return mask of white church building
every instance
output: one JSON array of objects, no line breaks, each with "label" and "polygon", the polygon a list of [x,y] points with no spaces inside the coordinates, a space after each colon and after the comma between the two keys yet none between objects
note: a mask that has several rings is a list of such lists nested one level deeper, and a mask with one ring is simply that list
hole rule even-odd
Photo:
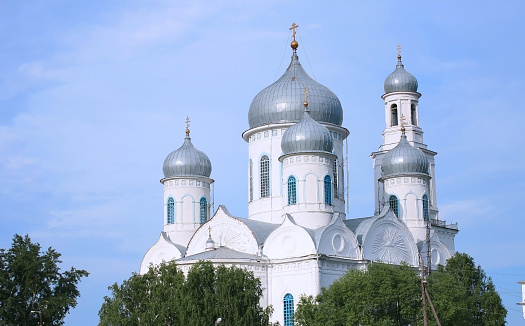
[{"label": "white church building", "polygon": [[258,93],[252,101],[248,114],[249,129],[241,135],[248,145],[247,169],[248,177],[248,217],[234,217],[221,204],[215,212],[210,212],[214,179],[210,179],[212,166],[208,156],[193,146],[188,129],[181,147],[168,155],[163,164],[164,208],[164,226],[157,241],[145,254],[139,271],[144,274],[150,265],[174,259],[185,272],[197,261],[208,260],[216,264],[235,265],[251,271],[261,280],[264,290],[262,305],[274,307],[272,320],[286,326],[293,325],[293,313],[299,298],[303,294],[315,296],[350,269],[361,268],[374,261],[418,266],[420,259],[434,268],[454,255],[454,238],[458,231],[457,225],[440,220],[436,201],[435,154],[424,144],[420,118],[418,83],[416,78],[405,70],[399,53],[396,68],[385,80],[383,98],[386,125],[382,135],[384,141],[372,155],[374,169],[375,209],[371,216],[347,220],[345,207],[344,143],[350,132],[342,126],[343,110],[338,97],[329,89],[308,76],[299,61],[294,31],[291,62],[285,73],[275,82]]}]

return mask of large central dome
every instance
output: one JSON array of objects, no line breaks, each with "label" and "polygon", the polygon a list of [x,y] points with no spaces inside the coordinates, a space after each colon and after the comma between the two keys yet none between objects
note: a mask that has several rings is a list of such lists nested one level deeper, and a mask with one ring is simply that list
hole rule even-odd
[{"label": "large central dome", "polygon": [[311,117],[316,121],[329,123],[341,126],[343,119],[343,112],[341,104],[338,98],[330,89],[312,79],[304,70],[299,61],[296,53],[294,50],[290,64],[285,73],[275,82],[258,93],[253,100],[250,107],[248,115],[250,128],[253,128],[264,125],[278,123],[298,122],[302,118],[304,113],[303,102],[303,89],[308,89],[309,95],[308,102]]}]

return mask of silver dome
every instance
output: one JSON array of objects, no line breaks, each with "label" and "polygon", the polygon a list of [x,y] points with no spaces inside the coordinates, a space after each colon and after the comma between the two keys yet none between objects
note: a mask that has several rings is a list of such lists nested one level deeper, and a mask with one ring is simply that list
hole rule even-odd
[{"label": "silver dome", "polygon": [[398,92],[406,91],[411,92],[417,92],[418,87],[418,83],[416,78],[411,74],[405,70],[401,60],[401,56],[399,54],[398,58],[398,62],[395,69],[385,80],[384,85],[384,89],[385,93]]},{"label": "silver dome", "polygon": [[211,163],[207,155],[194,147],[188,133],[183,144],[180,148],[170,153],[166,158],[163,165],[163,171],[165,179],[166,178],[188,176],[199,176],[210,177],[212,169]]},{"label": "silver dome", "polygon": [[343,115],[342,107],[338,98],[331,90],[312,79],[304,70],[299,61],[297,55],[294,50],[290,64],[285,73],[275,82],[258,93],[253,100],[250,107],[248,115],[250,128],[254,128],[260,126],[268,124],[277,123],[296,122],[300,120],[303,114],[303,91],[306,87],[309,92],[309,98],[308,100],[312,118],[317,121],[331,123],[340,126],[342,125]]},{"label": "silver dome", "polygon": [[404,174],[429,174],[429,163],[422,151],[412,146],[408,142],[405,134],[403,133],[400,141],[397,146],[390,150],[383,158],[381,168],[382,176],[385,177]]},{"label": "silver dome", "polygon": [[311,118],[309,110],[302,110],[304,111],[302,119],[297,123],[287,129],[282,138],[281,143],[281,148],[284,155],[289,154],[303,152],[319,152],[319,151],[332,153],[333,147],[333,141],[328,129]]}]

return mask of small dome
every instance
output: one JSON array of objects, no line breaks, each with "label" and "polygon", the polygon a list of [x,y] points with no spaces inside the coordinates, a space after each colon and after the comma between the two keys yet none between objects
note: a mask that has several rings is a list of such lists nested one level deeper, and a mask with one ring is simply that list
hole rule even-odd
[{"label": "small dome", "polygon": [[411,74],[405,70],[401,60],[401,56],[398,54],[398,62],[395,69],[385,80],[384,85],[384,89],[385,93],[398,92],[406,91],[409,92],[417,92],[418,87],[418,83],[416,78]]},{"label": "small dome", "polygon": [[338,98],[331,90],[309,77],[301,65],[297,55],[294,50],[290,64],[285,73],[275,82],[258,93],[253,100],[250,107],[248,115],[250,128],[254,128],[259,126],[276,123],[296,122],[300,120],[303,114],[303,91],[306,87],[309,92],[309,106],[311,113],[311,117],[316,121],[329,123],[341,126],[343,119],[343,112],[341,104]]},{"label": "small dome", "polygon": [[402,174],[429,174],[429,163],[422,151],[414,147],[408,143],[406,136],[403,131],[401,139],[397,146],[390,150],[384,157],[382,161],[381,169],[383,177],[392,176]]},{"label": "small dome", "polygon": [[282,138],[281,143],[282,151],[284,155],[289,154],[303,152],[319,152],[319,151],[332,153],[333,147],[333,143],[331,135],[327,128],[311,118],[309,110],[304,110],[303,117],[299,122],[287,129]]},{"label": "small dome", "polygon": [[164,177],[166,178],[186,176],[199,176],[210,177],[212,169],[211,163],[207,155],[194,147],[189,136],[189,132],[188,132],[183,144],[180,148],[170,153],[166,158],[164,162],[163,169]]}]

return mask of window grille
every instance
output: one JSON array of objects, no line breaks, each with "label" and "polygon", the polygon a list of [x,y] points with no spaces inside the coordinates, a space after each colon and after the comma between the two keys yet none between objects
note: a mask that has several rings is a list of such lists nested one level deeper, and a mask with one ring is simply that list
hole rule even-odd
[{"label": "window grille", "polygon": [[422,198],[423,208],[423,217],[425,221],[429,220],[429,202],[428,197],[425,193]]},{"label": "window grille", "polygon": [[325,203],[329,205],[331,205],[331,200],[332,198],[331,193],[331,189],[332,185],[331,184],[331,180],[330,176],[326,175],[324,179],[324,185],[325,199]]},{"label": "window grille", "polygon": [[334,197],[337,198],[339,197],[338,192],[338,177],[337,179],[338,173],[338,164],[337,160],[334,160],[333,163],[333,181]]},{"label": "window grille", "polygon": [[288,205],[292,205],[296,204],[297,200],[296,195],[296,181],[295,177],[291,176],[288,179]]},{"label": "window grille", "polygon": [[253,201],[253,163],[251,159],[250,158],[249,165],[249,198],[250,202]]},{"label": "window grille", "polygon": [[287,293],[284,298],[283,302],[284,320],[284,326],[293,326],[294,324],[294,303],[293,296],[289,293]]},{"label": "window grille", "polygon": [[270,196],[269,185],[269,160],[268,156],[263,156],[260,161],[260,196],[261,198],[265,198]]},{"label": "window grille", "polygon": [[398,199],[395,195],[391,195],[389,199],[389,203],[390,207],[396,216],[399,218],[399,203]]},{"label": "window grille", "polygon": [[168,198],[167,207],[167,224],[173,224],[174,222],[175,216],[174,203],[174,199],[171,197]]},{"label": "window grille", "polygon": [[200,200],[200,223],[202,224],[206,222],[208,218],[208,211],[207,202],[206,198],[202,197]]}]

